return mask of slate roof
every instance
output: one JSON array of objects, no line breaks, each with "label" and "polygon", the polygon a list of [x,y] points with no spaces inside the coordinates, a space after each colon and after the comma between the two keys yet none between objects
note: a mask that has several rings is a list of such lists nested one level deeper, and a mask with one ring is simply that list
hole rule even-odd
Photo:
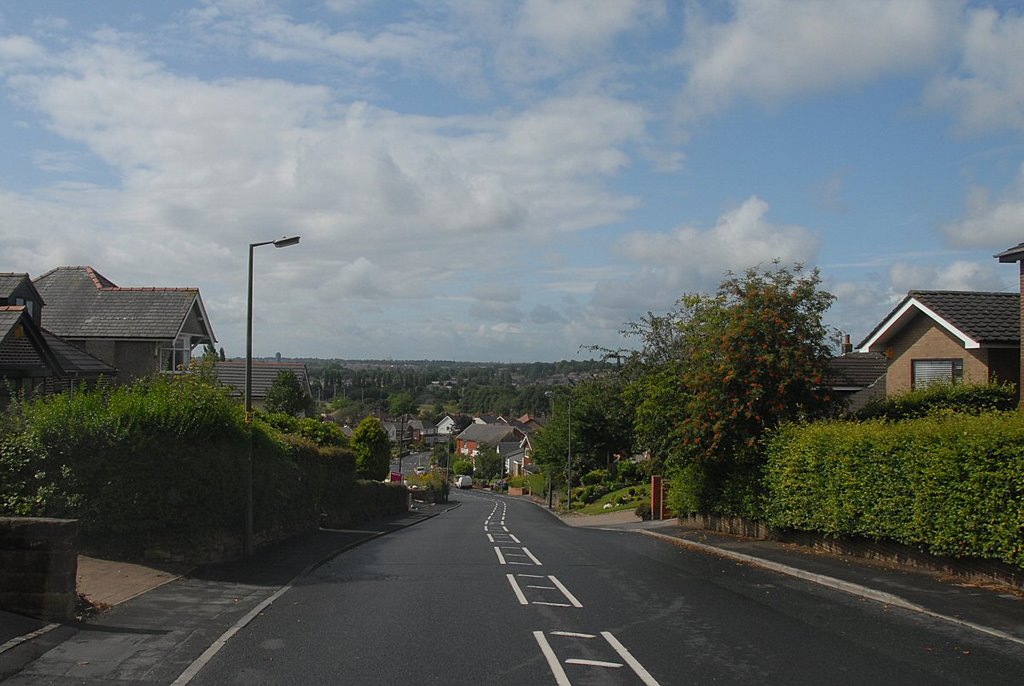
[{"label": "slate roof", "polygon": [[492,446],[496,446],[500,443],[521,435],[516,428],[508,425],[500,424],[495,425],[489,424],[478,424],[474,423],[469,426],[458,434],[457,438],[464,441],[473,441],[479,444],[486,444]]},{"label": "slate roof", "polygon": [[831,374],[830,384],[832,388],[867,388],[887,373],[888,360],[883,353],[851,353],[829,360],[829,370]]},{"label": "slate roof", "polygon": [[[42,313],[42,324],[55,335],[71,338],[172,339],[180,332],[182,325],[199,296],[198,288],[120,288],[90,267],[58,267],[37,278],[33,284],[48,304]],[[213,343],[213,333],[207,320],[205,326]]]},{"label": "slate roof", "polygon": [[34,291],[38,297],[40,307],[45,304],[30,278],[28,273],[20,273],[4,272],[0,274],[0,301],[9,300],[18,286],[25,282]]},{"label": "slate roof", "polygon": [[60,364],[66,375],[84,377],[93,377],[101,375],[116,376],[117,370],[113,367],[87,353],[48,331],[43,329],[41,333],[48,346]]},{"label": "slate roof", "polygon": [[[0,306],[0,369],[7,370],[60,373],[59,364],[52,352],[46,346],[23,306]],[[22,335],[14,335],[14,331],[19,324],[23,324]]]},{"label": "slate roof", "polygon": [[961,334],[969,339],[964,341],[968,347],[977,347],[983,344],[1020,344],[1020,297],[1018,293],[928,290],[912,290],[875,328],[858,346],[858,351],[867,352],[865,346],[883,343],[902,328],[916,312],[925,312],[922,306],[941,319],[940,326],[944,323],[953,328],[950,332],[956,335]]},{"label": "slate roof", "polygon": [[[295,374],[306,393],[310,395],[310,390],[307,370],[305,364],[301,363],[277,362],[264,362],[252,361],[252,396],[254,400],[262,400],[280,371],[289,370]],[[245,382],[245,360],[231,360],[229,361],[216,361],[214,368],[215,374],[222,385],[236,389],[234,394],[241,398],[244,394]]]}]

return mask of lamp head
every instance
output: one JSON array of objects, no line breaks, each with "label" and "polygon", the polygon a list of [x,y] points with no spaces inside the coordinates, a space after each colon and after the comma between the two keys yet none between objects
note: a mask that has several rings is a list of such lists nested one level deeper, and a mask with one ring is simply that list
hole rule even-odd
[{"label": "lamp head", "polygon": [[277,248],[282,248],[291,246],[300,243],[300,236],[294,236],[292,237],[283,237],[280,239],[273,241],[273,245]]}]

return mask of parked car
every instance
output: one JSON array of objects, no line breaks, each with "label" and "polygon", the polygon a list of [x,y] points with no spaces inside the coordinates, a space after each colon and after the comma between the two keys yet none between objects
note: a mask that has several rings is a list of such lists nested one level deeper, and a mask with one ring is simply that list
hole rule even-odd
[{"label": "parked car", "polygon": [[463,475],[455,477],[455,484],[456,488],[463,489],[471,489],[473,484],[472,477]]}]

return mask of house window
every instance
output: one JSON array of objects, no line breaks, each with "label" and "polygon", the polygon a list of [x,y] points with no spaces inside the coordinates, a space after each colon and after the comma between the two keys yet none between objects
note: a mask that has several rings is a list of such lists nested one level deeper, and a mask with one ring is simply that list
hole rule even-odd
[{"label": "house window", "polygon": [[955,359],[931,360],[912,360],[913,389],[925,388],[931,384],[937,382],[953,383],[963,379],[963,359]]},{"label": "house window", "polygon": [[191,358],[191,341],[189,336],[178,336],[173,343],[173,347],[163,349],[163,371],[168,372],[182,372],[188,370]]},{"label": "house window", "polygon": [[15,297],[15,305],[19,305],[24,306],[26,311],[29,316],[34,316],[34,311],[35,305],[34,301],[23,299],[25,298]]}]

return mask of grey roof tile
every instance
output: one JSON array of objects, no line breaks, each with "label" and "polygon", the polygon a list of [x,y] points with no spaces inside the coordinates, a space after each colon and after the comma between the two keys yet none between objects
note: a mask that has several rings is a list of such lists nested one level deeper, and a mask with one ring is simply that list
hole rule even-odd
[{"label": "grey roof tile", "polygon": [[34,284],[47,303],[42,313],[42,320],[45,327],[56,335],[71,338],[168,339],[177,335],[199,293],[196,288],[119,288],[90,267],[59,267],[37,278]]},{"label": "grey roof tile", "polygon": [[[252,368],[252,398],[259,400],[265,398],[266,393],[280,372],[287,370],[294,372],[303,388],[309,393],[309,385],[307,369],[303,363],[269,362],[261,362],[253,361]],[[240,360],[216,361],[214,368],[215,374],[222,385],[235,389],[237,396],[243,396],[245,386],[245,360]]]},{"label": "grey roof tile", "polygon": [[1019,293],[928,290],[912,290],[893,309],[864,339],[857,348],[861,348],[878,333],[891,324],[892,319],[912,298],[971,338],[983,344],[1020,344],[1020,297]]},{"label": "grey roof tile", "polygon": [[831,374],[830,384],[834,387],[849,387],[866,388],[870,386],[886,373],[888,366],[888,359],[882,353],[849,353],[849,354],[834,358],[829,361],[829,370]]}]

